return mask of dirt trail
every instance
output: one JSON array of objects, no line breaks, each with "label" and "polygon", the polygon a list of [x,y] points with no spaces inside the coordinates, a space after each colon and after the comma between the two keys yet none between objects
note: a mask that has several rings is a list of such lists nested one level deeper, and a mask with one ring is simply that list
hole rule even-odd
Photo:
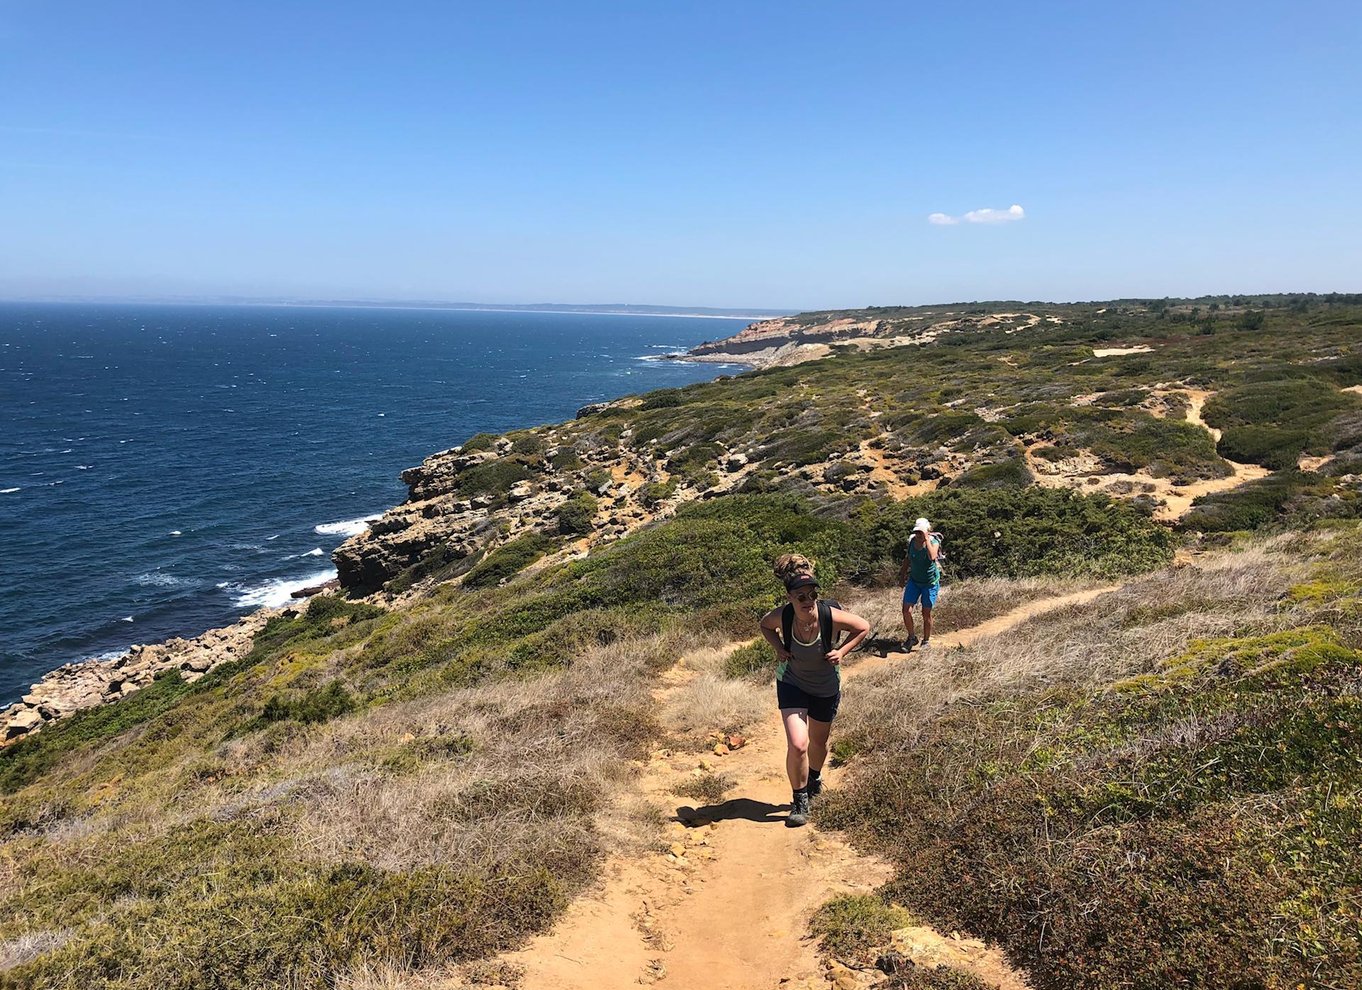
[{"label": "dirt trail", "polygon": [[[635,990],[641,983],[660,988],[743,990],[852,988],[870,981],[835,963],[829,971],[806,936],[809,915],[829,897],[848,892],[867,892],[891,876],[888,863],[856,853],[839,836],[813,828],[785,829],[790,789],[783,770],[784,736],[775,712],[752,731],[745,745],[721,756],[701,749],[657,751],[641,772],[642,794],[669,815],[667,851],[608,862],[602,887],[574,902],[553,930],[504,960],[524,969],[523,990]],[[1009,967],[1001,953],[978,941],[916,927],[901,934],[895,946],[924,965],[947,963],[968,971],[1000,990],[1028,990],[1024,978]],[[1118,586],[1106,586],[1028,604],[975,627],[935,637],[938,649],[967,644],[1003,631],[1036,614],[1090,600]],[[672,792],[705,765],[735,782],[727,801],[698,809]],[[696,675],[684,657],[665,676],[657,694],[660,704]],[[894,654],[856,662],[844,672],[848,680],[906,657]],[[837,787],[838,771],[828,769],[827,785]]]},{"label": "dirt trail", "polygon": [[[1059,462],[1050,462],[1036,456],[1039,451],[1053,444],[1038,441],[1024,449],[1024,458],[1038,484],[1048,487],[1066,487],[1089,491],[1105,491],[1109,494],[1147,493],[1163,502],[1153,514],[1156,519],[1169,522],[1178,520],[1188,512],[1197,497],[1235,488],[1247,482],[1267,477],[1272,472],[1260,466],[1225,460],[1232,470],[1228,476],[1179,485],[1167,478],[1157,478],[1143,471],[1132,473],[1105,472],[1099,459],[1086,450]],[[1222,431],[1209,426],[1202,417],[1203,404],[1215,393],[1203,390],[1182,388],[1152,393],[1161,397],[1181,393],[1187,395],[1189,404],[1185,416],[1187,422],[1207,431],[1217,445]],[[1093,398],[1083,395],[1080,400]]]}]

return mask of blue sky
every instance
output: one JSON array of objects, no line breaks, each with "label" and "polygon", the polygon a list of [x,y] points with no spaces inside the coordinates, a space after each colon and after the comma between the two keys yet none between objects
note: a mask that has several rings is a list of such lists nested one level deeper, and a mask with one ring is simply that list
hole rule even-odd
[{"label": "blue sky", "polygon": [[[1229,292],[1362,289],[1362,8],[1347,2],[953,3],[631,2],[146,2],[125,4],[0,0],[0,295],[266,295],[519,302],[552,301],[806,308],[1001,298],[1068,300]],[[1024,216],[978,223],[965,214],[1017,205]]]}]

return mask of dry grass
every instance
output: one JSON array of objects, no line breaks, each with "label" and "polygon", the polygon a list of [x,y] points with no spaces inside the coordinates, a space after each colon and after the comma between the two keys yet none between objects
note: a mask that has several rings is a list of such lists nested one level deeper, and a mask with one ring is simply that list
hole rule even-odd
[{"label": "dry grass", "polygon": [[722,673],[724,662],[734,647],[730,646],[701,648],[686,654],[681,661],[682,670],[693,673],[688,679],[668,691],[663,704],[662,719],[668,728],[689,742],[700,742],[712,731],[739,732],[773,710],[775,700],[769,683],[727,679]]},{"label": "dry grass", "polygon": [[[306,803],[297,839],[310,856],[337,862],[357,856],[388,869],[454,863],[500,870],[515,862],[557,861],[565,855],[587,860],[604,851],[604,836],[593,825],[599,809],[620,805],[632,775],[631,760],[640,757],[657,732],[649,686],[656,667],[675,645],[664,636],[619,640],[589,649],[568,668],[526,680],[503,681],[377,709],[365,716],[328,723],[288,760],[303,775],[283,800]],[[633,810],[611,819],[631,826],[615,841],[646,841],[651,822]],[[356,753],[370,754],[364,765],[345,764]]]},{"label": "dry grass", "polygon": [[[1061,596],[1091,585],[1092,582],[1065,578],[978,578],[953,583],[943,586],[933,617],[933,634],[942,634],[972,627],[1030,602],[1053,596]],[[897,648],[905,633],[902,618],[902,589],[895,586],[867,591],[857,590],[843,602],[846,607],[867,619],[872,629],[866,648],[873,651]],[[914,615],[917,632],[921,633],[920,612],[915,608]]]},{"label": "dry grass", "polygon": [[[1158,572],[1084,604],[1069,606],[1031,618],[1003,633],[974,642],[970,647],[917,655],[914,663],[895,665],[873,673],[860,682],[843,709],[844,737],[862,732],[911,741],[924,720],[959,699],[1003,697],[1027,690],[1064,685],[1089,689],[1152,669],[1160,659],[1182,652],[1194,639],[1268,632],[1291,626],[1291,616],[1276,605],[1296,568],[1275,543],[1266,543],[1243,552],[1205,558],[1205,564]],[[980,620],[1009,610],[1039,590],[1038,582],[987,581],[967,598]],[[1023,586],[1014,597],[1008,589]]]},{"label": "dry grass", "polygon": [[0,974],[23,964],[44,953],[58,948],[67,942],[73,933],[69,930],[47,930],[26,933],[15,938],[0,943]]}]

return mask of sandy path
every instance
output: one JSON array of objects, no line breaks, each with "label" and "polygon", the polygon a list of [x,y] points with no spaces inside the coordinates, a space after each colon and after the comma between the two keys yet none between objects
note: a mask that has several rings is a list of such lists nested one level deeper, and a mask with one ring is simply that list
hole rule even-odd
[{"label": "sandy path", "polygon": [[[1229,476],[1179,485],[1166,478],[1157,478],[1144,472],[1130,473],[1101,472],[1100,465],[1089,452],[1081,451],[1071,458],[1069,467],[1044,461],[1036,456],[1037,452],[1052,444],[1039,442],[1025,448],[1023,456],[1037,483],[1047,487],[1068,487],[1090,492],[1104,491],[1108,494],[1121,494],[1111,490],[1112,486],[1125,484],[1133,492],[1145,492],[1164,502],[1155,510],[1154,519],[1170,522],[1183,518],[1197,497],[1235,488],[1247,482],[1266,478],[1271,472],[1264,467],[1223,459],[1232,468]],[[1182,393],[1187,395],[1189,403],[1185,416],[1187,422],[1207,431],[1217,445],[1221,437],[1221,431],[1208,425],[1201,416],[1205,401],[1214,394],[1208,390],[1184,389],[1155,393],[1162,396]],[[1078,400],[1091,398],[1083,395]]]},{"label": "sandy path", "polygon": [[[505,960],[523,969],[522,990],[631,990],[644,983],[660,988],[743,990],[850,988],[870,981],[838,964],[826,968],[806,934],[809,916],[824,901],[841,893],[870,891],[891,876],[888,863],[855,853],[838,835],[813,828],[785,829],[790,788],[783,772],[784,734],[774,711],[739,748],[721,757],[697,748],[686,751],[659,750],[643,768],[639,784],[643,795],[669,816],[666,851],[608,862],[602,886],[573,903],[553,930]],[[906,931],[897,946],[922,964],[948,963],[971,972],[998,990],[1027,990],[1025,980],[1008,966],[1002,954],[978,941],[918,927]],[[935,637],[938,649],[967,645],[1005,630],[1034,615],[1090,600],[1119,586],[1106,586],[1031,603],[977,626]],[[723,803],[699,808],[672,793],[704,764],[736,783]],[[660,703],[695,676],[684,657],[665,676],[657,694]],[[844,671],[849,681],[883,665],[905,660],[903,653],[861,660]],[[828,787],[837,787],[839,771],[828,769]]]}]

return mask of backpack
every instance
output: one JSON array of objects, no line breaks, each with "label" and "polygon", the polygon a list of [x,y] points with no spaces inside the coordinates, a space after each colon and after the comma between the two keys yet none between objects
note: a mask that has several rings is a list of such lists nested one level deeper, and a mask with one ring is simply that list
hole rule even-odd
[{"label": "backpack", "polygon": [[[820,633],[824,653],[831,652],[835,634],[831,612],[833,608],[841,608],[840,603],[835,600],[821,600],[817,601]],[[782,641],[786,650],[790,649],[792,637],[794,617],[794,605],[787,602],[782,610],[781,616],[782,626]]]}]

